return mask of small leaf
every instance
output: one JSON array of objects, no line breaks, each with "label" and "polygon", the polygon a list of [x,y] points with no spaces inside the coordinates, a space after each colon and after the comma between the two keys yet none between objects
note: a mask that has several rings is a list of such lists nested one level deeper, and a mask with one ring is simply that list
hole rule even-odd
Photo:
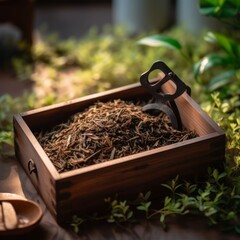
[{"label": "small leaf", "polygon": [[0,131],[0,143],[5,143],[11,145],[13,145],[13,132],[11,131]]},{"label": "small leaf", "polygon": [[219,18],[224,18],[233,17],[237,15],[239,10],[239,0],[232,1],[218,0],[200,0],[200,12],[202,15],[211,16]]},{"label": "small leaf", "polygon": [[146,208],[149,208],[151,204],[151,202],[148,202],[145,204]]},{"label": "small leaf", "polygon": [[165,220],[165,215],[163,214],[161,214],[160,218],[160,222],[163,224]]},{"label": "small leaf", "polygon": [[223,173],[219,174],[218,179],[224,178],[227,174],[226,172],[221,172]]},{"label": "small leaf", "polygon": [[149,208],[151,204],[151,202],[145,202],[147,203],[142,203],[142,205],[138,206],[137,207],[138,210],[144,211],[148,211]]},{"label": "small leaf", "polygon": [[107,222],[112,223],[116,222],[115,221],[115,219],[114,218],[111,218],[107,219]]},{"label": "small leaf", "polygon": [[199,11],[201,15],[210,16],[216,15],[215,14],[215,9],[217,8],[213,7],[201,7]]},{"label": "small leaf", "polygon": [[125,216],[121,213],[113,213],[113,216],[117,218],[123,218]]},{"label": "small leaf", "polygon": [[164,206],[166,206],[170,203],[172,199],[170,197],[166,196],[164,200]]},{"label": "small leaf", "polygon": [[240,226],[234,226],[234,230],[235,230],[237,234],[240,234]]},{"label": "small leaf", "polygon": [[129,211],[127,217],[127,219],[130,219],[133,215],[133,211]]},{"label": "small leaf", "polygon": [[196,78],[201,74],[202,74],[209,69],[213,67],[220,66],[225,66],[233,63],[234,62],[232,58],[223,56],[220,55],[215,53],[211,53],[206,56],[201,60],[194,65],[194,77]]},{"label": "small leaf", "polygon": [[165,35],[151,35],[153,36],[146,37],[139,40],[138,43],[139,44],[145,45],[153,47],[167,47],[167,48],[180,50],[182,47],[180,43],[175,39]]},{"label": "small leaf", "polygon": [[227,215],[227,219],[235,219],[237,215],[236,214],[234,211],[230,211]]},{"label": "small leaf", "polygon": [[145,198],[146,202],[150,197],[151,195],[151,191],[149,191],[145,194]]},{"label": "small leaf", "polygon": [[146,207],[143,205],[139,205],[141,206],[137,206],[137,209],[142,211],[146,211]]},{"label": "small leaf", "polygon": [[205,37],[205,40],[212,43],[216,44],[223,48],[227,53],[238,60],[240,55],[240,45],[234,40],[233,39],[221,34],[210,32],[208,32]]},{"label": "small leaf", "polygon": [[116,206],[117,204],[117,200],[113,200],[111,204],[113,205],[111,206]]},{"label": "small leaf", "polygon": [[235,76],[235,70],[231,70],[229,71],[225,71],[217,75],[213,78],[211,80],[207,87],[208,87],[209,90],[212,91],[216,90],[221,87],[231,82],[233,77]]},{"label": "small leaf", "polygon": [[163,187],[168,188],[171,192],[173,190],[171,186],[167,184],[161,184]]},{"label": "small leaf", "polygon": [[219,176],[217,168],[216,170],[215,168],[213,172],[213,176],[216,182],[217,180],[218,182],[218,176]]}]

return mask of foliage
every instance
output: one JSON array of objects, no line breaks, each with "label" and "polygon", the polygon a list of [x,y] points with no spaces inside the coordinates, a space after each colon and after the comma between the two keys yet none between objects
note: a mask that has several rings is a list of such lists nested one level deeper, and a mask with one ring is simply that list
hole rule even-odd
[{"label": "foliage", "polygon": [[[205,36],[205,40],[220,47],[221,48],[217,52],[206,54],[202,59],[195,63],[193,72],[196,79],[198,79],[206,72],[213,68],[217,68],[213,73],[213,78],[206,74],[205,81],[202,78],[199,84],[204,85],[207,81],[209,82],[206,87],[209,91],[213,91],[232,83],[238,83],[233,87],[238,90],[240,86],[240,46],[238,42],[233,39],[222,34],[208,32]],[[153,47],[166,47],[172,50],[179,52],[183,59],[191,63],[195,62],[194,61],[194,56],[189,54],[189,52],[184,50],[184,46],[176,39],[168,37],[168,38],[161,34],[156,35],[152,35],[141,39],[137,43]],[[223,91],[227,91],[226,87]],[[210,81],[208,79],[209,77]]]},{"label": "foliage", "polygon": [[[35,90],[39,104],[44,105],[52,103],[50,101],[44,102],[45,98],[44,96],[55,93],[52,97],[52,102],[58,102],[79,97],[93,93],[98,92],[132,83],[137,82],[140,74],[145,71],[144,66],[148,66],[158,57],[155,50],[145,51],[136,45],[136,39],[127,37],[124,30],[120,28],[113,29],[108,28],[100,35],[96,30],[92,29],[89,34],[79,40],[71,39],[64,41],[60,40],[54,35],[36,43],[32,50],[34,68],[30,78],[35,84]],[[15,58],[15,65],[17,72],[25,73],[26,76],[29,76],[29,68],[23,68],[19,71],[20,66],[19,61]],[[146,56],[143,58],[143,53]]]},{"label": "foliage", "polygon": [[[13,145],[12,122],[12,114],[32,108],[36,108],[67,100],[116,87],[123,86],[130,83],[138,82],[140,74],[146,71],[146,66],[150,66],[157,59],[162,58],[177,73],[181,73],[182,78],[187,82],[192,81],[192,76],[189,70],[190,65],[180,61],[176,61],[177,57],[175,53],[163,48],[158,52],[151,48],[147,48],[135,43],[140,36],[128,38],[124,30],[120,28],[112,29],[106,27],[105,31],[100,35],[94,28],[84,37],[78,40],[74,39],[70,39],[63,41],[59,40],[57,36],[53,34],[46,39],[40,40],[33,45],[31,56],[26,54],[21,57],[15,57],[12,61],[13,66],[18,79],[22,81],[33,81],[33,94],[27,96],[23,96],[15,99],[8,96],[1,96],[1,115],[0,124],[4,124],[5,128],[1,128],[0,146],[7,143]],[[183,33],[178,29],[173,29],[174,35],[182,35]],[[189,85],[194,86],[190,82]],[[188,44],[191,45],[194,41]]]},{"label": "foliage", "polygon": [[4,151],[4,150],[8,144],[8,146],[13,146],[13,137],[12,120],[13,114],[16,113],[21,112],[28,109],[33,107],[34,97],[25,95],[19,98],[13,98],[9,95],[3,95],[1,96],[0,97],[0,156],[5,155],[12,154],[12,150],[6,151]]},{"label": "foliage", "polygon": [[208,85],[208,89],[211,91],[216,90],[222,87],[224,87],[236,82],[238,88],[240,85],[240,44],[233,39],[224,35],[212,32],[208,32],[205,37],[205,40],[220,47],[220,51],[207,54],[206,56],[197,63],[195,65],[194,73],[196,78],[213,68],[216,68],[216,71],[213,72],[213,77],[210,78]]},{"label": "foliage", "polygon": [[78,233],[80,229],[79,230],[79,226],[81,226],[85,221],[85,219],[78,217],[80,216],[74,215],[72,218],[70,225],[73,229],[74,232],[77,233]]},{"label": "foliage", "polygon": [[[26,62],[26,59],[14,58],[14,66],[19,78],[31,79],[34,83],[34,90],[39,105],[48,105],[55,102],[59,102],[120,86],[139,81],[140,74],[147,70],[145,66],[149,66],[158,59],[162,60],[177,73],[181,73],[181,77],[185,82],[194,87],[198,85],[193,84],[192,63],[194,59],[199,59],[199,56],[208,51],[205,45],[198,47],[196,52],[197,43],[194,37],[189,34],[187,40],[182,42],[182,46],[179,50],[184,56],[184,60],[178,58],[178,52],[170,51],[166,48],[161,48],[157,49],[147,48],[141,44],[136,44],[136,42],[142,35],[129,38],[122,28],[111,29],[107,28],[104,32],[100,34],[93,29],[85,36],[79,40],[73,39],[62,41],[55,35],[50,36],[46,39],[40,40],[33,46],[31,61]],[[181,40],[185,34],[181,29],[176,28],[167,32],[171,35],[178,36]],[[172,38],[169,37],[165,38],[165,43]],[[176,48],[179,47],[175,41]],[[49,99],[45,98],[49,95]]]},{"label": "foliage", "polygon": [[203,109],[220,125],[225,132],[227,139],[227,143],[226,150],[227,148],[227,153],[226,157],[229,165],[232,165],[236,167],[240,167],[240,107],[240,100],[238,96],[234,96],[229,99],[220,100],[220,92],[216,92],[212,94],[212,104],[210,101],[202,104]]},{"label": "foliage", "polygon": [[107,217],[107,221],[110,223],[118,222],[117,223],[125,222],[132,218],[133,214],[133,211],[130,210],[130,207],[126,200],[122,201],[115,199],[111,201],[111,198],[107,198],[109,199],[105,199],[105,203],[106,202],[110,204],[110,213]]},{"label": "foliage", "polygon": [[198,77],[210,69],[214,69],[213,73],[211,77],[207,88],[211,91],[222,88],[225,89],[231,84],[235,82],[238,89],[240,85],[240,46],[239,42],[240,7],[240,1],[226,0],[219,1],[213,0],[199,0],[200,9],[200,13],[204,15],[213,17],[229,25],[227,33],[223,34],[216,33],[212,32],[206,33],[205,40],[210,43],[215,45],[217,47],[217,51],[210,53],[203,57],[200,61],[195,64],[195,68],[194,73],[196,78]]},{"label": "foliage", "polygon": [[[169,216],[192,214],[205,217],[211,226],[218,226],[223,231],[235,231],[236,233],[240,233],[240,197],[239,170],[233,170],[226,168],[225,172],[219,172],[219,170],[209,168],[207,181],[203,183],[190,183],[186,181],[180,181],[178,176],[169,183],[163,185],[171,193],[162,200],[164,201],[157,204],[157,208],[152,208],[151,192],[145,193],[149,196],[145,199],[140,200],[138,199],[145,195],[141,193],[135,202],[127,201],[126,200],[122,201],[115,199],[111,201],[108,200],[111,206],[110,211],[106,215],[99,219],[103,220],[104,219],[111,223],[122,223],[139,218],[139,213],[144,211],[146,219],[154,219],[158,218],[163,228],[167,228],[166,221]],[[75,223],[82,223],[81,218],[75,215],[72,221]],[[80,228],[75,229],[76,233],[79,233]],[[89,219],[91,218],[83,220],[86,221],[91,220]],[[176,189],[175,186],[179,186]]]},{"label": "foliage", "polygon": [[[211,0],[199,0],[200,9],[200,13],[209,16],[215,17],[221,20],[228,20],[227,23],[231,23],[231,27],[236,29],[224,34],[212,32],[207,32],[204,38],[207,42],[213,44],[213,51],[206,53],[204,57],[198,60],[194,66],[194,77],[199,80],[201,85],[207,84],[206,88],[210,91],[221,89],[221,91],[228,91],[227,89],[230,84],[235,83],[234,90],[239,89],[240,85],[240,50],[239,37],[240,1],[226,0],[221,1]],[[188,51],[184,49],[184,45],[175,38],[161,34],[157,34],[145,37],[139,40],[138,43],[148,46],[155,47],[166,47],[172,50],[179,52],[184,59],[193,62],[194,60],[193,56],[188,54]],[[209,76],[209,70],[213,70],[211,74]],[[203,75],[207,72],[207,74]]]},{"label": "foliage", "polygon": [[142,38],[137,42],[140,44],[146,45],[154,47],[167,47],[171,49],[175,49],[179,50],[182,49],[182,44],[181,46],[180,42],[173,38],[166,35],[153,35],[151,36]]},{"label": "foliage", "polygon": [[229,24],[234,27],[239,29],[240,25],[240,17],[239,19],[240,13],[240,1],[238,0],[199,0],[200,12],[202,15],[215,17],[219,20]]}]

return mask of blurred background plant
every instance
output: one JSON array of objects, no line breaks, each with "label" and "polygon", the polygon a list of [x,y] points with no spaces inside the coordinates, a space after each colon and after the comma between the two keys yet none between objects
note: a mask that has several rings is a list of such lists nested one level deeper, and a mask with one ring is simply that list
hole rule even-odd
[{"label": "blurred background plant", "polygon": [[[216,18],[220,21],[226,24],[221,33],[213,32],[208,31],[208,32],[204,34],[204,40],[212,46],[207,52],[203,52],[198,55],[192,53],[199,50],[195,48],[190,49],[186,43],[178,41],[180,38],[175,36],[173,37],[160,34],[147,36],[139,40],[139,44],[155,47],[166,47],[172,50],[178,51],[183,60],[194,64],[194,69],[193,71],[195,79],[199,81],[201,88],[208,92],[211,92],[219,89],[221,93],[220,97],[231,96],[240,94],[240,48],[239,39],[240,13],[240,1],[226,0],[221,1],[209,0],[199,0],[199,9],[200,13],[206,16]],[[202,41],[200,45],[204,45]]]},{"label": "blurred background plant", "polygon": [[195,65],[194,74],[197,79],[200,78],[203,84],[207,83],[207,88],[209,91],[220,90],[223,97],[229,95],[240,95],[240,43],[239,45],[240,37],[240,1],[227,0],[223,1],[204,0],[200,0],[200,13],[210,17],[216,18],[226,24],[223,33],[209,32],[203,37],[206,41],[214,46],[214,51],[207,54],[198,62]]},{"label": "blurred background plant", "polygon": [[[143,37],[138,40],[139,44],[149,47],[153,47],[158,49],[165,48],[170,52],[177,52],[178,56],[175,60],[175,64],[179,65],[180,59],[184,62],[184,69],[187,69],[188,75],[192,80],[189,84],[189,78],[182,75],[184,80],[192,87],[193,93],[193,98],[200,102],[209,115],[214,118],[225,131],[228,139],[228,148],[234,149],[233,157],[237,166],[239,165],[239,152],[240,146],[238,142],[239,128],[240,87],[240,46],[239,41],[240,5],[240,1],[226,0],[219,1],[213,0],[199,0],[199,10],[201,14],[215,18],[226,24],[224,28],[222,28],[220,33],[208,31],[202,34],[205,41],[203,41],[198,45],[193,41],[193,45],[189,44],[189,36],[186,43],[184,37],[180,37],[175,34],[156,34]],[[185,71],[179,70],[181,74]],[[234,147],[229,147],[229,145],[234,145]]]}]

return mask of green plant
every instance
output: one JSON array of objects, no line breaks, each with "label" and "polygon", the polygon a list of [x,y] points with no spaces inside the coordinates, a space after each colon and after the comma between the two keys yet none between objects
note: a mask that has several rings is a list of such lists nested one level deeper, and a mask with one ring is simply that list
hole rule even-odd
[{"label": "green plant", "polygon": [[176,39],[167,35],[161,34],[156,34],[142,38],[136,42],[139,44],[144,45],[152,47],[165,47],[171,50],[177,50],[182,56],[184,58],[188,60],[189,56],[187,56],[183,50],[183,47],[181,43]]},{"label": "green plant", "polygon": [[220,92],[216,92],[211,95],[212,99],[202,104],[203,109],[222,127],[225,132],[227,138],[226,155],[226,159],[228,160],[228,164],[236,167],[237,169],[240,165],[240,123],[240,100],[238,96],[234,96],[229,99],[225,99],[221,100],[220,96]]},{"label": "green plant", "polygon": [[118,199],[111,200],[111,198],[107,198],[109,199],[105,199],[105,202],[110,203],[110,213],[107,217],[107,221],[110,223],[120,223],[128,221],[132,218],[133,214],[133,212],[130,208],[130,206],[127,202],[126,200],[122,201],[116,200]]},{"label": "green plant", "polygon": [[[164,48],[159,49],[147,48],[135,42],[142,36],[140,35],[135,37],[129,38],[122,28],[106,28],[101,35],[94,28],[85,36],[79,40],[74,39],[70,39],[63,41],[59,40],[56,35],[50,36],[46,39],[40,40],[33,45],[31,61],[27,63],[26,59],[18,58],[14,59],[15,70],[18,77],[22,79],[30,79],[34,84],[34,90],[39,106],[50,104],[55,102],[59,102],[101,91],[139,81],[140,74],[146,70],[145,66],[149,66],[159,58],[168,64],[176,73],[181,73],[181,78],[187,83],[193,86],[193,78],[191,68],[193,59],[197,58],[204,49],[206,45],[202,46],[199,51],[194,51],[196,48],[196,41],[192,36],[188,37],[186,41],[182,41],[181,46],[182,51],[186,58],[180,59],[178,51],[170,51]],[[184,32],[177,28],[170,30],[170,35],[177,36],[183,40]],[[47,100],[45,96],[52,96]]]},{"label": "green plant", "polygon": [[[240,55],[239,32],[240,1],[226,0],[219,1],[213,0],[199,0],[200,13],[204,15],[214,17],[231,25],[235,29],[227,33],[221,33],[208,32],[204,38],[207,42],[213,44],[212,50],[194,64],[194,69],[193,71],[195,79],[199,80],[201,85],[207,84],[206,89],[209,91],[213,91],[222,88],[226,95],[230,92],[237,92],[239,95],[240,79]],[[153,47],[165,47],[171,50],[177,51],[183,59],[193,64],[196,58],[191,50],[189,50],[189,45],[184,46],[175,38],[162,34],[158,34],[145,37],[139,40],[137,43]],[[237,83],[232,87],[228,88],[232,83]],[[208,74],[211,68],[213,74]],[[205,72],[206,76],[202,76]]]},{"label": "green plant", "polygon": [[77,216],[78,215],[74,215],[72,218],[70,225],[73,229],[73,230],[75,233],[79,233],[80,228],[79,230],[79,228],[86,220]]},{"label": "green plant", "polygon": [[[205,87],[202,81],[195,81],[194,76],[193,67],[195,62],[199,60],[203,55],[212,50],[210,45],[205,44],[197,45],[197,38],[188,34],[181,28],[179,29],[174,29],[165,33],[161,34],[156,34],[141,38],[136,42],[140,45],[142,45],[148,48],[156,48],[160,59],[167,62],[168,66],[188,85],[191,86],[192,94],[193,98],[200,102],[206,99],[206,95],[203,94],[199,95],[199,92],[205,92]],[[184,37],[184,33],[188,35],[188,38]],[[177,30],[181,30],[180,32]]]},{"label": "green plant", "polygon": [[12,65],[16,74],[17,74],[19,80],[27,80],[31,79],[31,77],[33,70],[33,65],[27,60],[21,57],[22,58],[18,58],[16,57],[12,59]]},{"label": "green plant", "polygon": [[211,92],[225,86],[227,86],[235,82],[239,84],[234,85],[239,89],[240,83],[240,45],[238,42],[231,38],[221,34],[210,32],[208,32],[205,37],[205,40],[216,45],[221,49],[216,52],[210,53],[203,57],[200,61],[195,64],[194,71],[195,78],[199,78],[199,76],[213,68],[217,69],[213,71],[213,75],[210,79],[207,87]]},{"label": "green plant", "polygon": [[[127,37],[124,30],[117,28],[113,29],[107,28],[101,35],[93,29],[86,36],[79,40],[71,39],[64,41],[59,40],[55,35],[38,42],[33,46],[32,53],[33,62],[27,63],[20,59],[14,59],[15,70],[18,76],[22,78],[25,76],[34,82],[34,91],[38,100],[39,105],[46,105],[55,102],[63,101],[116,87],[122,86],[131,83],[137,82],[140,74],[145,70],[143,66],[149,65],[155,60],[157,56],[154,50],[145,51],[135,44],[136,39]],[[46,101],[45,97],[55,93],[55,96],[52,96],[52,102]],[[144,53],[146,58],[141,58]]]},{"label": "green plant", "polygon": [[0,96],[0,156],[9,155],[13,155],[13,133],[12,118],[14,113],[22,112],[23,111],[33,107],[34,102],[34,98],[33,94],[32,96],[25,95],[21,97],[17,98],[13,98],[9,95],[5,94],[7,95],[4,95]]},{"label": "green plant", "polygon": [[222,21],[226,23],[235,28],[239,28],[240,18],[239,19],[240,13],[240,1],[238,0],[199,0],[200,12],[202,15],[209,16],[216,18],[220,21]]},{"label": "green plant", "polygon": [[138,206],[136,208],[137,210],[145,212],[145,216],[147,220],[149,217],[149,211],[150,207],[152,204],[151,199],[150,201],[151,191],[148,191],[146,194],[140,193],[136,201],[135,200],[135,204]]},{"label": "green plant", "polygon": [[[230,88],[228,86],[235,82],[235,88],[239,89],[240,83],[240,46],[239,42],[240,16],[240,0],[224,0],[220,1],[210,0],[200,0],[199,3],[200,9],[200,13],[203,15],[216,18],[224,23],[228,24],[229,28],[225,28],[226,33],[219,34],[221,33],[208,32],[205,37],[206,41],[216,46],[215,51],[210,53],[203,57],[200,61],[195,64],[194,73],[196,78],[203,75],[203,73],[207,72],[211,69],[213,69],[211,76],[207,75],[210,79],[208,85],[208,90],[213,91],[222,88],[226,91],[226,88]],[[231,89],[227,92],[236,91],[236,89]]]}]

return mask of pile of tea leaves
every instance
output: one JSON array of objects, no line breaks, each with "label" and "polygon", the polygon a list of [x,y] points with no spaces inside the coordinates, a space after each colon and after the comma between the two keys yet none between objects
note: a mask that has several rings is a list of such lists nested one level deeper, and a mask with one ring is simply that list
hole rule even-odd
[{"label": "pile of tea leaves", "polygon": [[74,115],[66,122],[55,126],[51,129],[47,131],[42,131],[36,134],[37,139],[49,158],[56,168],[59,173],[111,160],[127,156],[167,145],[179,142],[196,137],[196,133],[188,130],[179,131],[173,128],[169,119],[166,115],[162,113],[153,115],[142,111],[141,103],[134,104],[133,102],[127,102],[116,98],[115,100],[107,102],[97,102],[81,112]]}]

